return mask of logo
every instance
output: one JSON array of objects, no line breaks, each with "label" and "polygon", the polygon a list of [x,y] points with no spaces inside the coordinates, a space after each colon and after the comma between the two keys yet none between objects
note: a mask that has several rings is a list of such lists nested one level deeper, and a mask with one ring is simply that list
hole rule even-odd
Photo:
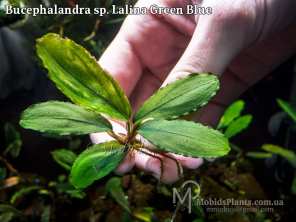
[{"label": "logo", "polygon": [[189,181],[185,181],[179,188],[180,189],[174,188],[173,189],[173,203],[176,205],[187,207],[189,215],[191,213],[192,209],[192,202],[196,201],[199,198],[200,194],[200,186],[197,182],[192,180],[187,180]]}]

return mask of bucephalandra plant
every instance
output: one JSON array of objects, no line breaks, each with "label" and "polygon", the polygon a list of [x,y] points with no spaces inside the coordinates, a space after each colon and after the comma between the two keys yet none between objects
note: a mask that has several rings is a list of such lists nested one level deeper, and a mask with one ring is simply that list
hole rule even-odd
[{"label": "bucephalandra plant", "polygon": [[[84,188],[113,171],[121,162],[130,150],[135,150],[146,153],[155,157],[162,155],[166,156],[167,152],[193,157],[218,157],[227,154],[230,149],[227,138],[220,132],[198,123],[178,119],[179,117],[195,111],[206,104],[215,94],[219,87],[219,81],[215,75],[204,73],[192,74],[185,78],[176,81],[162,88],[149,98],[137,112],[133,114],[129,101],[117,82],[105,71],[100,67],[95,59],[81,46],[69,39],[65,39],[55,34],[48,34],[37,40],[37,53],[49,73],[49,77],[64,94],[77,105],[67,102],[51,101],[33,105],[24,111],[19,122],[22,127],[56,135],[80,135],[101,132],[106,132],[113,137],[114,141],[91,146],[79,155],[73,164],[70,175],[70,181],[77,188]],[[125,124],[127,133],[125,135],[114,132],[110,123],[110,119],[119,120]],[[145,147],[137,135],[141,135],[154,146]],[[147,148],[151,152],[145,152],[142,148]],[[181,168],[175,159],[176,164]]]}]

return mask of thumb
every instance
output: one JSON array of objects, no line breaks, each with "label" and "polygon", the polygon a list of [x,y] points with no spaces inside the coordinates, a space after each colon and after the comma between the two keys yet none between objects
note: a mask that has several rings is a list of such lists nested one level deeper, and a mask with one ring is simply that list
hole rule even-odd
[{"label": "thumb", "polygon": [[217,10],[215,14],[209,15],[204,15],[199,17],[197,25],[191,40],[187,48],[182,56],[167,78],[164,82],[164,85],[186,76],[187,75],[194,72],[210,72],[221,75],[234,57],[245,47],[248,41],[247,37],[248,29],[248,20],[243,14],[238,12],[230,14],[225,12],[219,13]]},{"label": "thumb", "polygon": [[[256,33],[252,27],[253,22],[252,13],[248,13],[244,11],[245,7],[232,7],[218,5],[222,2],[213,1],[216,6],[213,6],[213,15],[203,15],[199,16],[196,28],[189,44],[184,53],[163,84],[163,86],[186,76],[191,73],[202,72],[209,72],[217,74],[220,78],[235,57],[254,40]],[[217,101],[219,102],[212,101],[205,107],[198,112],[191,115],[191,118],[207,125],[215,125],[225,108],[225,103]],[[228,79],[226,74],[221,80],[221,89],[218,96],[225,99],[225,87],[226,82],[229,83]],[[236,85],[233,89],[229,89],[234,97],[241,92]],[[224,9],[228,7],[229,11]]]}]

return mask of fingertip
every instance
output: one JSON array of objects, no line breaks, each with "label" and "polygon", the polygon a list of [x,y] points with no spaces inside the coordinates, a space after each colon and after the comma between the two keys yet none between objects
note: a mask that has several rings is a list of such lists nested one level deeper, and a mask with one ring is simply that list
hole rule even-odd
[{"label": "fingertip", "polygon": [[125,174],[133,169],[134,165],[135,165],[135,161],[134,154],[130,152],[130,153],[127,154],[127,155],[122,162],[117,168],[114,172],[117,174],[121,175]]},{"label": "fingertip", "polygon": [[[135,156],[135,162],[137,167],[148,172],[149,173],[157,179],[160,179],[163,183],[167,184],[171,184],[175,182],[179,179],[178,171],[178,167],[174,161],[168,158],[160,156],[154,157],[148,155],[140,152],[136,152],[138,153]],[[163,164],[163,172],[161,169],[161,161]],[[156,154],[152,154],[150,155],[154,155]],[[162,175],[160,174],[163,173]]]},{"label": "fingertip", "polygon": [[108,47],[99,60],[99,64],[115,78],[119,83],[124,90],[127,95],[129,96],[133,90],[142,72],[142,68],[141,63],[138,57],[134,52],[132,45],[126,40],[126,37],[123,32],[119,32],[117,36]]},{"label": "fingertip", "polygon": [[177,181],[179,178],[177,170],[177,167],[175,167],[174,163],[169,162],[170,160],[166,158],[163,158],[162,160],[164,164],[163,174],[161,177],[161,164],[159,160],[154,158],[150,158],[147,163],[146,166],[146,170],[152,174],[152,176],[159,180],[161,180],[162,183],[167,184],[171,184]]},{"label": "fingertip", "polygon": [[[150,156],[139,151],[135,153],[135,161],[136,167],[142,170],[146,170],[146,166],[148,161],[151,157]],[[145,152],[150,153],[148,150],[145,150]],[[153,155],[152,152],[151,155]]]},{"label": "fingertip", "polygon": [[188,169],[196,169],[200,167],[203,163],[204,162],[202,158],[185,157],[185,156],[174,154],[171,155],[177,159],[175,160],[178,160],[182,166]]},{"label": "fingertip", "polygon": [[181,165],[188,169],[193,169],[191,170],[199,168],[203,163],[204,162],[202,158],[194,158],[188,157],[188,159],[184,161],[183,160],[184,164]]}]

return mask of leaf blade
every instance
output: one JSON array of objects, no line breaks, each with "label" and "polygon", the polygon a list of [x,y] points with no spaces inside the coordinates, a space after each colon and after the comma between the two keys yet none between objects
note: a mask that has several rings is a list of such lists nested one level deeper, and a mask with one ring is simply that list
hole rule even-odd
[{"label": "leaf blade", "polygon": [[23,188],[19,190],[13,194],[10,200],[10,203],[13,204],[20,198],[34,191],[36,191],[40,189],[41,189],[41,187],[36,185],[37,186],[33,185],[35,186],[31,186]]},{"label": "leaf blade", "polygon": [[224,135],[228,138],[231,138],[235,136],[244,130],[249,126],[252,121],[252,116],[250,115],[245,115],[243,116],[242,116],[233,121],[225,131]]},{"label": "leaf blade", "polygon": [[94,113],[88,111],[76,105],[70,103],[55,101],[50,101],[33,105],[26,109],[22,114],[20,124],[23,128],[30,129],[46,133],[61,135],[80,135],[98,132],[104,132],[113,129],[109,122],[102,117]]},{"label": "leaf blade", "polygon": [[155,121],[149,121],[140,127],[138,133],[148,140],[160,149],[165,151],[192,157],[216,157],[221,156],[227,154],[230,150],[229,144],[227,139],[220,132],[197,123],[181,120],[174,120],[170,121],[164,120],[159,120]]},{"label": "leaf blade", "polygon": [[7,146],[3,153],[5,155],[10,154],[13,158],[17,158],[19,155],[21,150],[22,144],[22,140],[20,134],[16,129],[11,123],[7,122],[4,126],[5,138]]},{"label": "leaf blade", "polygon": [[5,213],[1,213],[0,216],[0,221],[3,222],[9,222],[13,220],[14,214],[13,212],[3,212]]},{"label": "leaf blade", "polygon": [[296,195],[296,175],[294,175],[294,176],[291,187],[291,193],[295,195]]},{"label": "leaf blade", "polygon": [[270,158],[272,157],[272,153],[262,152],[247,152],[246,155],[248,157],[258,159],[263,159]]},{"label": "leaf blade", "polygon": [[219,88],[219,82],[218,78],[214,75],[203,73],[198,74],[192,74],[185,78],[176,81],[163,88],[162,88],[147,100],[135,115],[135,121],[139,122],[145,119],[151,118],[166,119],[174,119],[182,115],[185,115],[205,105],[216,93]]},{"label": "leaf blade", "polygon": [[242,100],[238,100],[229,106],[225,111],[222,117],[221,118],[217,128],[220,129],[229,126],[230,123],[234,120],[239,117],[241,113],[245,106],[245,102]]},{"label": "leaf blade", "polygon": [[65,169],[67,170],[71,170],[71,168],[74,162],[77,157],[77,155],[73,152],[71,150],[63,149],[59,149],[51,152],[53,159],[61,166]]},{"label": "leaf blade", "polygon": [[95,181],[105,176],[115,169],[123,159],[125,155],[124,146],[116,142],[107,142],[109,143],[99,144],[95,145],[82,152],[75,161],[72,167],[70,175],[70,181],[75,188],[80,189],[84,188],[88,186]]},{"label": "leaf blade", "polygon": [[107,181],[107,182],[105,186],[107,193],[109,193],[118,204],[124,209],[128,212],[131,213],[130,206],[129,208],[129,203],[125,195],[121,185],[121,181],[120,178],[116,177],[114,177]]},{"label": "leaf blade", "polygon": [[277,102],[282,109],[291,117],[294,122],[296,122],[296,110],[287,102],[283,100],[279,99],[277,99]]},{"label": "leaf blade", "polygon": [[284,158],[288,160],[293,167],[296,168],[296,154],[292,151],[276,145],[270,144],[264,144],[262,147],[262,149],[268,152],[279,155]]},{"label": "leaf blade", "polygon": [[44,67],[49,71],[49,77],[63,93],[75,103],[89,109],[99,113],[103,113],[112,117],[125,120],[129,118],[131,114],[131,108],[127,98],[117,82],[105,71],[100,67],[95,59],[81,46],[69,39],[64,39],[55,34],[50,33],[37,40],[36,49],[37,47],[37,53],[43,62]]},{"label": "leaf blade", "polygon": [[5,212],[12,212],[14,215],[19,216],[23,216],[23,213],[19,210],[14,207],[14,206],[6,204],[0,204],[0,213]]}]

